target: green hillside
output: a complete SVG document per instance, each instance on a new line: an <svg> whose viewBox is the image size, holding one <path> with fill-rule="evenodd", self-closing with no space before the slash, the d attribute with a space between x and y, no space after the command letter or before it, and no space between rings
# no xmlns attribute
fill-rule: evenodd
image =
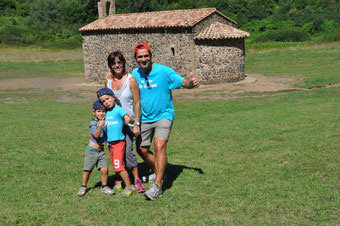
<svg viewBox="0 0 340 226"><path fill-rule="evenodd" d="M214 7L221 12L239 23L237 27L251 33L251 37L247 39L247 43L276 42L304 42L308 41L319 42L340 41L340 0L300 0L296 1L290 0L285 1L281 0L165 0L116 0L116 10L118 14L123 13L168 10ZM81 37L78 31L80 27L97 19L97 0L0 0L0 44L28 45L37 44L47 47L76 48L81 46Z"/></svg>

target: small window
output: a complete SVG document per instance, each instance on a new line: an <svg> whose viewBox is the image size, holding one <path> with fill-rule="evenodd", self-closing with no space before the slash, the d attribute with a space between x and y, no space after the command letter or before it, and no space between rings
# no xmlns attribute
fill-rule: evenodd
<svg viewBox="0 0 340 226"><path fill-rule="evenodd" d="M174 57L175 55L175 48L173 47L171 47L171 50Z"/></svg>

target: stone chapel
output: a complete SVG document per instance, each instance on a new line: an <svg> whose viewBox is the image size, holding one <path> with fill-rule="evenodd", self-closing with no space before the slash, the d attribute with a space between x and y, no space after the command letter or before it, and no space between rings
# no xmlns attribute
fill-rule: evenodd
<svg viewBox="0 0 340 226"><path fill-rule="evenodd" d="M214 8L177 10L122 14L115 14L115 0L99 0L98 5L98 13L99 19L81 28L83 52L84 56L85 76L87 80L101 82L109 70L107 63L107 55L116 50L122 51L127 61L127 69L131 72L136 66L133 50L135 45L141 42L149 43L153 56L153 62L164 64L170 66L182 76L186 76L192 71L196 77L200 79L201 84L208 84L239 81L244 79L245 47L244 41L250 34L236 28L237 23Z"/></svg>

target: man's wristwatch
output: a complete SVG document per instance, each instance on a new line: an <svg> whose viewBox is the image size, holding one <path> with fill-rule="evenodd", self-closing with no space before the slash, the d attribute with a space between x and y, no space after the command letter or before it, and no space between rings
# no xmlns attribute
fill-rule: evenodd
<svg viewBox="0 0 340 226"><path fill-rule="evenodd" d="M138 126L140 126L140 122L135 122L134 124Z"/></svg>

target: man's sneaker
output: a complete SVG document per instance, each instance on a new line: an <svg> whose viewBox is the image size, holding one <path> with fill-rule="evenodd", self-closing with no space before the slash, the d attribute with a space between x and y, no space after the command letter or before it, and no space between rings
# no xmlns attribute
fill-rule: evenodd
<svg viewBox="0 0 340 226"><path fill-rule="evenodd" d="M133 192L133 189L129 187L125 187L123 191L120 195L123 197L131 196Z"/></svg>
<svg viewBox="0 0 340 226"><path fill-rule="evenodd" d="M77 194L79 196L84 196L86 193L86 189L87 191L86 187L80 187Z"/></svg>
<svg viewBox="0 0 340 226"><path fill-rule="evenodd" d="M112 188L117 191L121 191L122 189L122 184L121 186L122 181L115 181L115 186Z"/></svg>
<svg viewBox="0 0 340 226"><path fill-rule="evenodd" d="M143 176L142 179L144 183L153 182L155 182L156 176L156 174L154 173L152 174L151 174L147 176ZM162 179L162 183L163 181L165 182L167 181L167 177L166 174L164 174Z"/></svg>
<svg viewBox="0 0 340 226"><path fill-rule="evenodd" d="M109 195L113 195L114 193L114 191L110 188L107 186L105 186L101 188L101 191L105 194Z"/></svg>
<svg viewBox="0 0 340 226"><path fill-rule="evenodd" d="M141 180L139 178L135 180L135 187L138 193L141 193L145 192L145 189L143 185Z"/></svg>
<svg viewBox="0 0 340 226"><path fill-rule="evenodd" d="M142 179L144 183L153 182L154 182L156 178L156 174L154 173L146 176L143 176Z"/></svg>
<svg viewBox="0 0 340 226"><path fill-rule="evenodd" d="M149 190L144 193L144 196L149 199L152 200L154 200L160 197L162 197L162 191L160 187L158 185L154 184L153 184Z"/></svg>

